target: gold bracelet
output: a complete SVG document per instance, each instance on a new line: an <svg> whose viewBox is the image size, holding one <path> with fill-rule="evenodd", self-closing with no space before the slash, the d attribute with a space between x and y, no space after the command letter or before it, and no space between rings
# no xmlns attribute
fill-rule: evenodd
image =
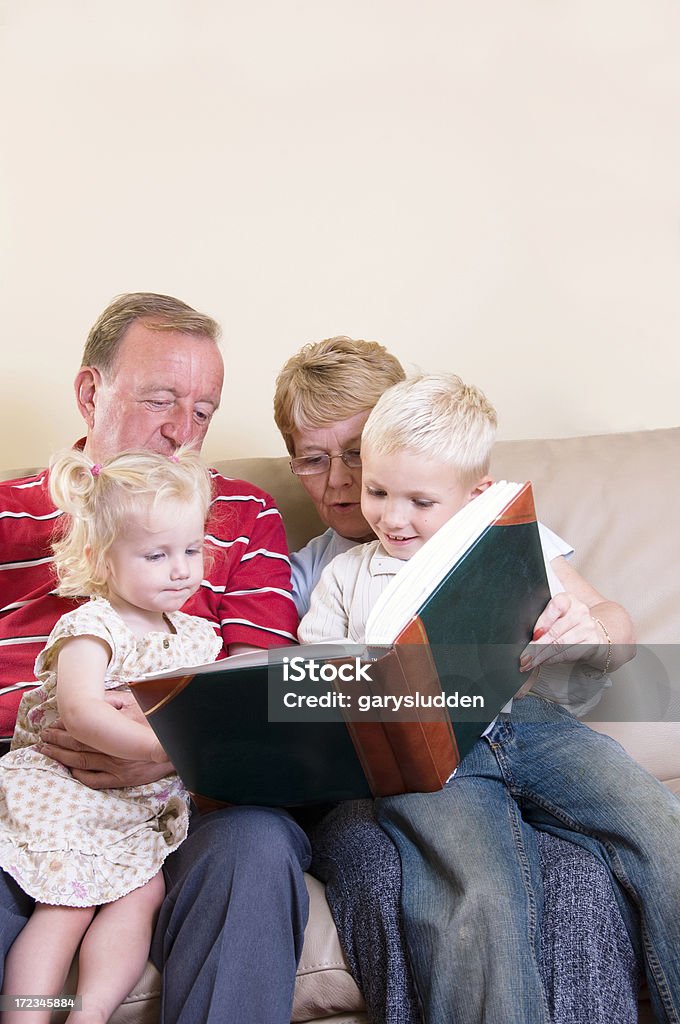
<svg viewBox="0 0 680 1024"><path fill-rule="evenodd" d="M591 616L593 620L601 629L607 643L607 652L604 666L599 677L597 678L602 678L607 675L611 663L613 651L613 644L609 633L604 623L598 618Z"/></svg>

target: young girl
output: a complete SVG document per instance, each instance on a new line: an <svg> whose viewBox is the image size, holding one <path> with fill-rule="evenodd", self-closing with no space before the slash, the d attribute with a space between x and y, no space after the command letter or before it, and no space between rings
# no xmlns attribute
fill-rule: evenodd
<svg viewBox="0 0 680 1024"><path fill-rule="evenodd" d="M52 461L49 487L55 504L68 515L65 535L53 545L59 595L91 599L60 618L35 664L40 686L22 698L11 752L0 760L0 864L37 903L31 918L11 948L6 965L4 994L58 996L81 938L78 991L84 1008L67 1019L82 1024L106 1021L140 976L147 958L155 916L164 896L163 861L187 836L189 796L175 774L148 785L95 791L76 781L68 769L40 753L40 732L59 717L75 740L120 758L164 763L167 757L148 725L127 717L105 700L105 691L122 688L145 673L200 664L215 659L223 645L209 622L178 611L198 588L203 576L204 525L211 499L210 477L196 454L184 450L169 458L149 452L128 452L97 466L79 451L69 451ZM4 1024L36 1024L49 1019L50 1011L18 1009L4 1014Z"/></svg>

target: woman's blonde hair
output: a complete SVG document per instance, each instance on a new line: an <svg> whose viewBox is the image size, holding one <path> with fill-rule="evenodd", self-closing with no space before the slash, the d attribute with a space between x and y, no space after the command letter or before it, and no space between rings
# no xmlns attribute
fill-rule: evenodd
<svg viewBox="0 0 680 1024"><path fill-rule="evenodd" d="M57 593L66 597L105 595L107 590L106 556L113 543L121 536L130 517L156 508L166 501L198 505L205 520L210 506L212 491L211 476L195 451L181 448L171 457L144 450L125 452L96 465L83 452L73 449L58 454L51 459L49 477L50 493L54 504L66 514L60 536L53 541L54 563L58 579Z"/></svg>
<svg viewBox="0 0 680 1024"><path fill-rule="evenodd" d="M385 390L406 377L400 362L379 343L341 336L336 336L317 343L308 344L286 362L277 379L274 400L274 418L291 455L295 455L292 434L294 430L324 427L371 409Z"/></svg>
<svg viewBox="0 0 680 1024"><path fill-rule="evenodd" d="M448 463L455 468L464 484L473 483L488 473L491 451L495 438L497 423L496 411L479 388L465 383L455 374L434 374L413 377L393 386L380 398L369 417L362 433L362 449L385 455L404 450Z"/></svg>

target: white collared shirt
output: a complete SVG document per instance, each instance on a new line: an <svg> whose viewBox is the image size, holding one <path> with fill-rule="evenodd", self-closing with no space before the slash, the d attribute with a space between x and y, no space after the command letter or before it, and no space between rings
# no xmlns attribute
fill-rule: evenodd
<svg viewBox="0 0 680 1024"><path fill-rule="evenodd" d="M324 569L320 579L312 594L309 610L300 623L298 638L301 643L318 643L332 640L347 639L354 643L363 643L367 618L375 602L394 576L405 563L401 560L388 555L377 540L353 547L335 557Z"/></svg>

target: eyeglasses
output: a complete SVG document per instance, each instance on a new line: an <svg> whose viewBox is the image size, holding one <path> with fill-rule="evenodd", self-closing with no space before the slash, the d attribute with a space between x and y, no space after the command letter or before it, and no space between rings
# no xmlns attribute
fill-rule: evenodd
<svg viewBox="0 0 680 1024"><path fill-rule="evenodd" d="M330 470L332 460L339 457L345 465L351 469L361 468L361 455L359 449L350 449L337 454L331 455L326 452L304 457L290 459L290 466L293 473L300 476L320 474Z"/></svg>

